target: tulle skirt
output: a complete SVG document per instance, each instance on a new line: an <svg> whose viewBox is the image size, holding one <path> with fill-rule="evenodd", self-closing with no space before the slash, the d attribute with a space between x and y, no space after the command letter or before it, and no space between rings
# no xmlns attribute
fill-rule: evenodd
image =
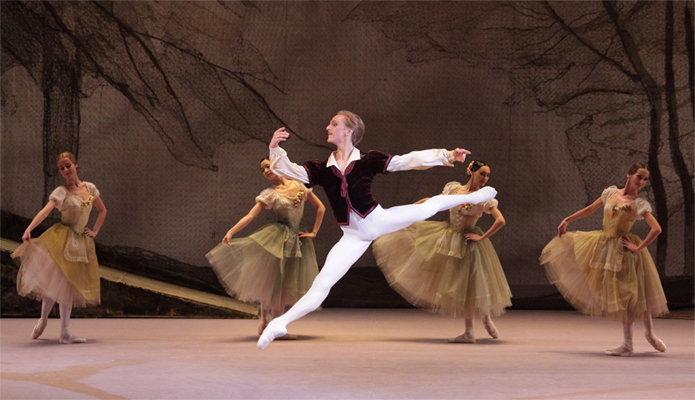
<svg viewBox="0 0 695 400"><path fill-rule="evenodd" d="M476 314L496 316L505 313L505 308L511 305L511 292L497 255L489 240L475 242L464 239L465 232L453 230L448 222L425 221L414 224L407 228L378 238L374 243L373 251L378 264L392 288L412 304L430 311L456 317L472 317ZM472 232L483 236L482 230L476 226Z"/></svg>
<svg viewBox="0 0 695 400"><path fill-rule="evenodd" d="M206 256L222 284L230 295L242 301L260 304L273 309L282 309L293 304L307 292L318 272L315 251L311 239L296 237L297 233L286 225L279 223L272 223L261 228L247 237L231 240L229 244L221 243L209 252Z"/></svg>
<svg viewBox="0 0 695 400"><path fill-rule="evenodd" d="M20 295L30 297L41 300L45 297L62 304L72 303L73 307L84 307L100 304L100 282L97 258L94 249L92 238L81 238L81 243L91 243L86 248L87 262L72 262L65 259L66 246L73 235L72 229L59 223L54 225L38 238L33 239L19 246L12 256L20 267L17 279L17 290Z"/></svg>
<svg viewBox="0 0 695 400"><path fill-rule="evenodd" d="M543 250L540 260L545 267L549 281L557 287L565 299L581 312L588 315L599 316L628 323L648 315L657 316L669 313L667 303L655 265L647 248L635 253L623 248L621 237L608 237L601 231L567 232L561 237L555 237ZM639 245L642 240L635 235L627 234L632 242Z"/></svg>

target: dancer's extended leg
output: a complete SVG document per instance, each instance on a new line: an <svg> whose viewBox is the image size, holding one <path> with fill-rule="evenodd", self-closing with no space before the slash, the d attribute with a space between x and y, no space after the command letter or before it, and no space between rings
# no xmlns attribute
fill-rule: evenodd
<svg viewBox="0 0 695 400"><path fill-rule="evenodd" d="M35 326L32 332L32 339L38 339L41 335L45 329L47 325L47 319L55 303L52 299L44 296L42 300L42 304L41 315L39 320Z"/></svg>
<svg viewBox="0 0 695 400"><path fill-rule="evenodd" d="M323 268L314 281L311 287L304 296L297 301L284 315L272 320L261 336L257 345L259 349L264 349L274 339L287 333L286 326L290 323L317 309L325 299L333 285L342 277L367 249L371 241L361 239L349 234L345 234L329 253Z"/></svg>
<svg viewBox="0 0 695 400"><path fill-rule="evenodd" d="M494 198L497 192L493 187L485 187L473 193L461 195L441 195L435 196L420 204L413 204L393 207L386 209L378 213L374 213L374 218L370 220L370 232L373 240L382 235L394 232L407 227L416 222L422 221L427 219L439 212L447 210L459 205L468 203L475 204L483 202Z"/></svg>

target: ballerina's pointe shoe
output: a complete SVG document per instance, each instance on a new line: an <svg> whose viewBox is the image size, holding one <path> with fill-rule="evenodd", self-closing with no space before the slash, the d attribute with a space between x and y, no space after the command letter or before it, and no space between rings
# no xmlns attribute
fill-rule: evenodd
<svg viewBox="0 0 695 400"><path fill-rule="evenodd" d="M475 343L476 341L475 337L471 334L469 332L465 332L465 333L454 338L448 340L449 343Z"/></svg>
<svg viewBox="0 0 695 400"><path fill-rule="evenodd" d="M285 327L279 325L274 323L275 322L270 322L266 328L261 335L257 343L257 349L261 350L265 349L272 341L281 336L287 335L287 331Z"/></svg>
<svg viewBox="0 0 695 400"><path fill-rule="evenodd" d="M39 319L39 320L33 329L32 334L32 339L37 339L41 336L45 329L47 325L47 320L43 320Z"/></svg>
<svg viewBox="0 0 695 400"><path fill-rule="evenodd" d="M645 335L646 340L653 346L653 348L661 352L665 352L667 348L663 341L661 340L652 333L654 332L646 332Z"/></svg>
<svg viewBox="0 0 695 400"><path fill-rule="evenodd" d="M628 357L632 355L633 353L633 348L632 341L630 340L625 340L622 346L619 347L615 349L610 350L606 350L605 354L609 356L617 356Z"/></svg>
<svg viewBox="0 0 695 400"><path fill-rule="evenodd" d="M59 342L63 344L86 343L88 341L84 338L81 338L73 335L68 332L61 335Z"/></svg>
<svg viewBox="0 0 695 400"><path fill-rule="evenodd" d="M483 318L483 324L485 328L488 333L493 339L497 339L499 335L496 327L489 316Z"/></svg>

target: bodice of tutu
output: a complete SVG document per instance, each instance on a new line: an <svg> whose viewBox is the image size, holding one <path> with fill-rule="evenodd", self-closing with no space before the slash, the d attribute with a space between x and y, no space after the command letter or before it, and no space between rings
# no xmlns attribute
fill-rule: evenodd
<svg viewBox="0 0 695 400"><path fill-rule="evenodd" d="M84 200L68 191L64 186L59 187L53 191L49 198L56 202L56 207L61 213L61 224L69 228L71 232L65 245L64 256L66 260L73 262L81 262L88 263L94 252L94 244L93 239L85 235L85 228L88 222L94 199L100 196L97 189L93 184L85 182L89 196Z"/></svg>
<svg viewBox="0 0 695 400"><path fill-rule="evenodd" d="M84 233L93 204L93 195L90 195L87 201L82 201L77 195L70 194L59 209L61 213L61 223L69 227L74 232L78 234Z"/></svg>
<svg viewBox="0 0 695 400"><path fill-rule="evenodd" d="M614 185L604 190L602 196L602 200L604 204L603 227L603 233L609 237L619 237L627 235L630 231L635 221L643 218L644 212L651 212L651 207L646 200L642 198L638 198L629 203L623 204L614 204L611 199L618 189Z"/></svg>
<svg viewBox="0 0 695 400"><path fill-rule="evenodd" d="M457 206L449 210L450 216L450 222L451 228L459 232L470 232L475 226L479 218L485 213L491 214L493 208L498 206L498 202L496 199L492 199L485 202L477 204L465 204ZM444 187L443 194L449 195L456 194L461 186L460 182L450 182Z"/></svg>
<svg viewBox="0 0 695 400"><path fill-rule="evenodd" d="M298 188L298 192L295 196L291 197L278 193L274 188L270 188L266 189L257 196L256 201L262 202L268 210L272 208L276 215L277 221L283 224L287 224L293 231L297 231L303 216L304 204L307 196L311 189L306 188L303 184L293 181Z"/></svg>

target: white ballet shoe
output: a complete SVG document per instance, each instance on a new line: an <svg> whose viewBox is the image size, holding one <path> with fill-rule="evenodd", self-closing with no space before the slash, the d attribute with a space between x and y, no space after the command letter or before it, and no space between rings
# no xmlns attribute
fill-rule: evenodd
<svg viewBox="0 0 695 400"><path fill-rule="evenodd" d="M653 346L653 348L661 352L665 352L667 348L663 341L661 340L652 333L654 332L645 332L645 337L648 342Z"/></svg>
<svg viewBox="0 0 695 400"><path fill-rule="evenodd" d="M39 319L39 320L33 329L32 334L32 339L37 339L41 336L45 329L47 325L47 320L45 320Z"/></svg>
<svg viewBox="0 0 695 400"><path fill-rule="evenodd" d="M479 192L481 190L488 192L489 192L489 194L490 198L494 198L497 194L497 192L495 188L488 186L486 186L480 189L479 188Z"/></svg>
<svg viewBox="0 0 695 400"><path fill-rule="evenodd" d="M73 335L69 332L62 333L59 341L62 345L63 344L86 343L88 341L84 338L78 337Z"/></svg>
<svg viewBox="0 0 695 400"><path fill-rule="evenodd" d="M469 333L470 332L465 332L465 333L454 338L448 340L449 343L475 343L476 341L475 336Z"/></svg>
<svg viewBox="0 0 695 400"><path fill-rule="evenodd" d="M615 349L610 350L606 350L605 354L608 356L615 356L628 357L633 354L633 345L631 340L625 340L622 346Z"/></svg>
<svg viewBox="0 0 695 400"><path fill-rule="evenodd" d="M261 335L257 343L257 349L261 350L265 349L273 340L281 336L287 335L287 331L285 327L279 325L271 321Z"/></svg>
<svg viewBox="0 0 695 400"><path fill-rule="evenodd" d="M496 327L489 316L487 316L483 318L483 324L485 328L488 333L493 339L497 339L499 335Z"/></svg>

